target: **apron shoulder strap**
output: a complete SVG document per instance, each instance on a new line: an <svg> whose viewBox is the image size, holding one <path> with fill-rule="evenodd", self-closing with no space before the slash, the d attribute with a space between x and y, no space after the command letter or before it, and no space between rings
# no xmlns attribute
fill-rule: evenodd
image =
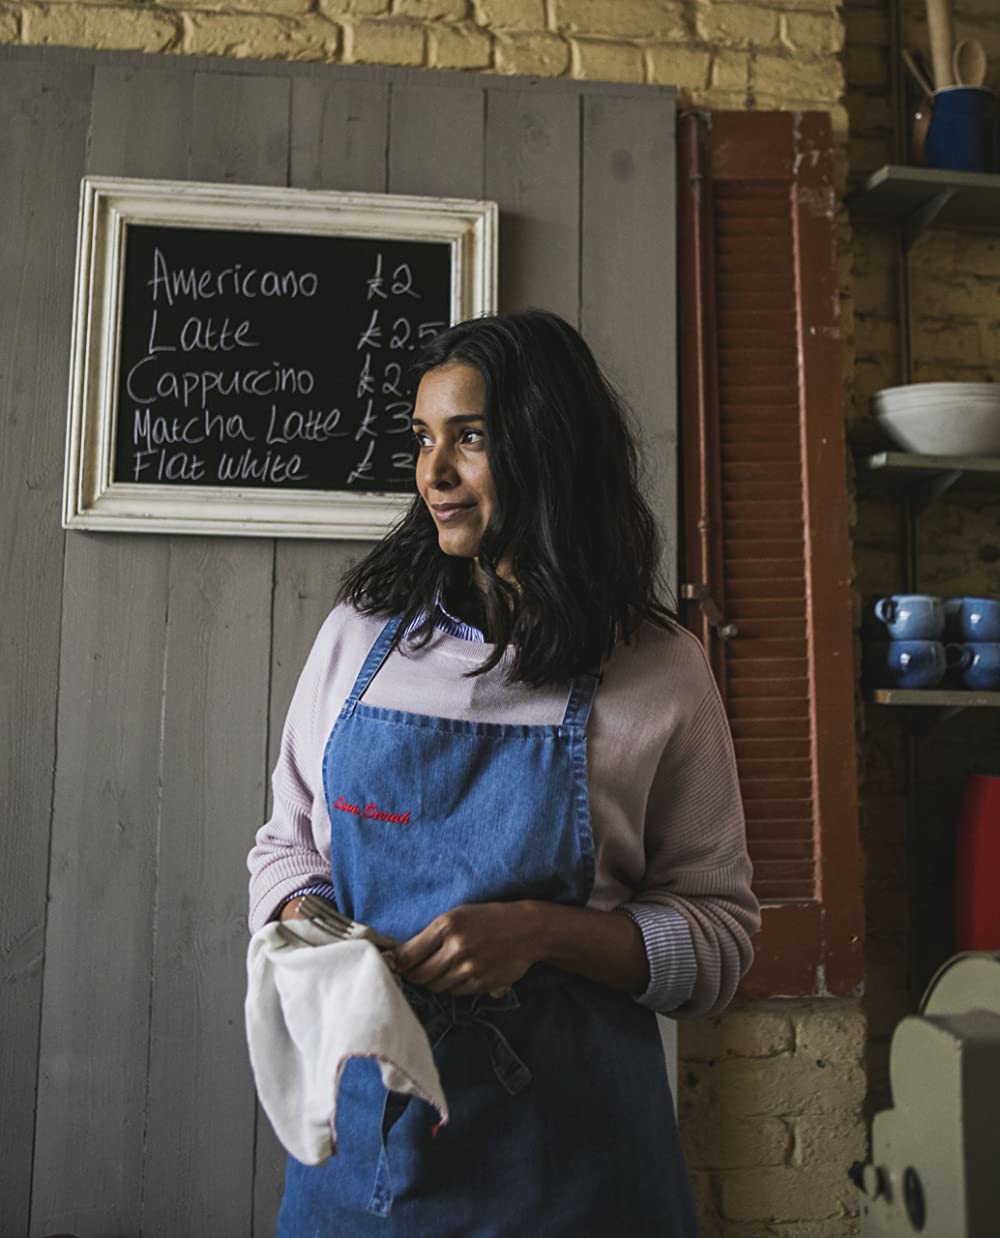
<svg viewBox="0 0 1000 1238"><path fill-rule="evenodd" d="M401 615L390 619L382 629L368 653L362 665L350 694L345 705L352 708L364 693L379 670L388 655L402 620Z"/></svg>
<svg viewBox="0 0 1000 1238"><path fill-rule="evenodd" d="M562 725L568 728L586 729L594 698L601 676L597 671L581 673L575 678L567 703Z"/></svg>

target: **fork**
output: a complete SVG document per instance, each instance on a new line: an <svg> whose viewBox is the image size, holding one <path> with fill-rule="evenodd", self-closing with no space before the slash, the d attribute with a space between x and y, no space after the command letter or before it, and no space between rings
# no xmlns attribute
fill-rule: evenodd
<svg viewBox="0 0 1000 1238"><path fill-rule="evenodd" d="M317 927L332 940L342 941L355 940L368 940L381 951L393 949L399 944L396 939L383 935L371 928L342 914L315 895L305 894L300 897L297 908L304 918ZM287 920L278 922L301 942L306 940L289 927L292 922Z"/></svg>
<svg viewBox="0 0 1000 1238"><path fill-rule="evenodd" d="M357 940L368 940L383 952L393 949L400 944L396 939L386 936L367 926L344 915L315 895L306 894L299 897L298 909L306 920L319 929L332 940L342 941ZM278 922L279 929L299 941L311 945L318 944L297 934L291 926L294 919ZM502 997L510 991L509 986L490 990L489 995L495 999Z"/></svg>

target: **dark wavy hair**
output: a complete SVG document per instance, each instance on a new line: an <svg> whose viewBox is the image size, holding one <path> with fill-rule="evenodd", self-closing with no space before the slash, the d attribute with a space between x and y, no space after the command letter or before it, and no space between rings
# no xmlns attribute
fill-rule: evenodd
<svg viewBox="0 0 1000 1238"><path fill-rule="evenodd" d="M532 310L465 321L435 336L417 357L415 376L456 361L476 367L485 383L485 448L495 490L494 512L482 538L478 558L487 582L484 603L494 653L472 674L482 674L498 664L509 645L515 650L509 676L532 686L561 681L599 664L619 639L629 641L642 619L670 629L676 616L666 601L659 570L660 542L654 515L640 492L638 454L626 405L601 371L589 347L575 329L551 311ZM407 640L422 648L432 636L434 600L468 586L468 560L446 555L439 549L436 525L418 495L402 521L347 573L338 595L364 613L401 614L401 632L422 618ZM496 573L503 555L510 554L516 587Z"/></svg>

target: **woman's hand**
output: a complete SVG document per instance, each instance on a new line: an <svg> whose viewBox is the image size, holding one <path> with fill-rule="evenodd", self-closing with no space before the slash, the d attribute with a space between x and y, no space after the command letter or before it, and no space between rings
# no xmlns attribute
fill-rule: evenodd
<svg viewBox="0 0 1000 1238"><path fill-rule="evenodd" d="M438 917L420 932L384 957L391 968L411 982L424 985L434 992L467 995L491 992L507 988L522 977L531 965L540 959L537 949L539 904L527 901L461 905Z"/></svg>
<svg viewBox="0 0 1000 1238"><path fill-rule="evenodd" d="M491 992L511 986L536 962L544 962L633 995L644 992L649 982L649 969L641 931L628 916L608 911L538 901L526 900L461 905L436 918L424 930L384 956L388 965L414 983L424 984L433 991L461 995Z"/></svg>

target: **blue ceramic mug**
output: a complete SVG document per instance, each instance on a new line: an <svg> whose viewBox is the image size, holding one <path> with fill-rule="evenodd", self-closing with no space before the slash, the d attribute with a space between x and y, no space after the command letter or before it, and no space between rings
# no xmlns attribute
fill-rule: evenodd
<svg viewBox="0 0 1000 1238"><path fill-rule="evenodd" d="M941 599L932 595L909 594L896 594L876 600L872 609L874 616L881 624L885 634L893 640L937 641L944 633L945 619Z"/></svg>
<svg viewBox="0 0 1000 1238"><path fill-rule="evenodd" d="M965 642L961 643L949 643L946 647L946 660L952 677L964 687L979 690L1000 690L1000 642Z"/></svg>
<svg viewBox="0 0 1000 1238"><path fill-rule="evenodd" d="M972 172L990 172L994 170L994 98L990 91L979 87L949 86L935 91L933 110L926 139L926 160L927 167Z"/></svg>
<svg viewBox="0 0 1000 1238"><path fill-rule="evenodd" d="M944 646L941 642L928 640L896 640L887 642L874 642L864 647L864 663L867 681L873 687L894 687L910 689L923 689L935 687L943 680L946 670L946 658Z"/></svg>
<svg viewBox="0 0 1000 1238"><path fill-rule="evenodd" d="M943 606L946 622L946 634L958 642L1000 642L1000 599L961 596L947 599Z"/></svg>
<svg viewBox="0 0 1000 1238"><path fill-rule="evenodd" d="M943 600L942 606L945 618L945 638L955 641L961 640L960 625L960 619L964 597L951 597Z"/></svg>

